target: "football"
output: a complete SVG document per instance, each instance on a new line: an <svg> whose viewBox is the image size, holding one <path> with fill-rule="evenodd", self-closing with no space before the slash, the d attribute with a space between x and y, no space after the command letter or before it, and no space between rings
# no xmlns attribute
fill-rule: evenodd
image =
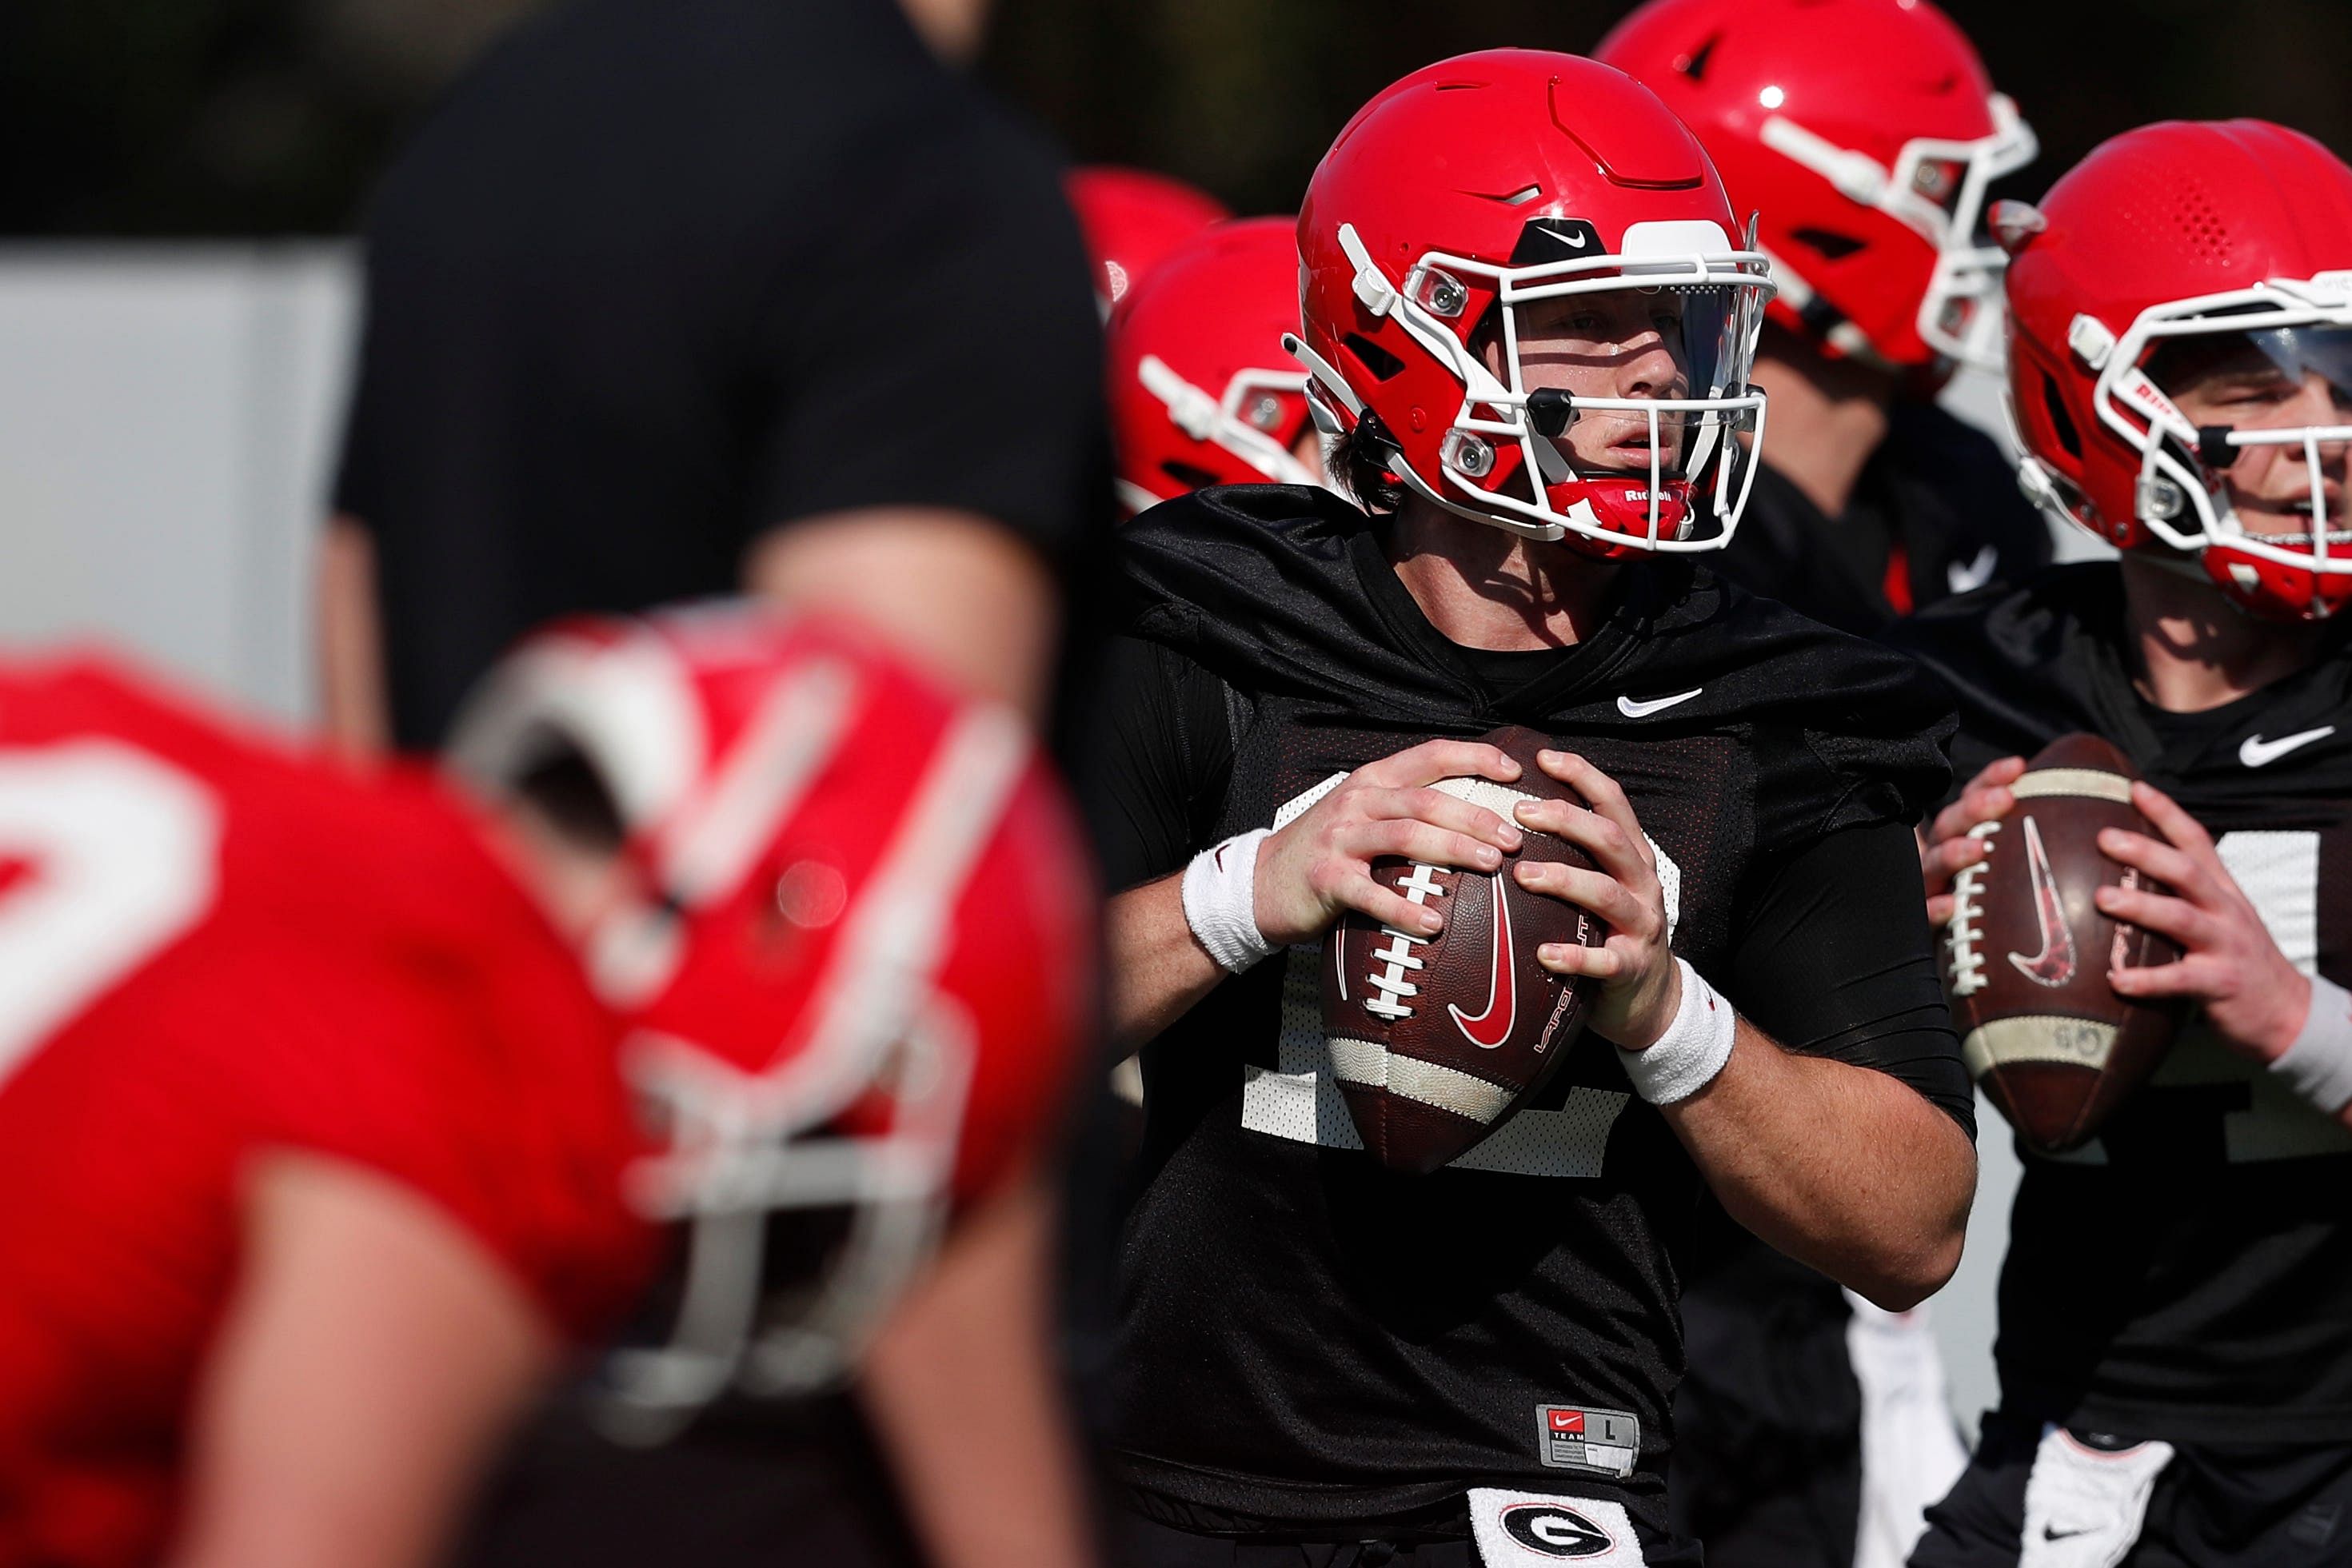
<svg viewBox="0 0 2352 1568"><path fill-rule="evenodd" d="M2178 946L2160 936L2109 918L2095 907L2093 894L2102 884L2164 890L2097 850L2096 834L2108 827L2154 834L2128 793L2136 771L2116 747L2092 735L2063 736L2034 757L2012 788L2017 805L2007 816L1972 828L1988 852L1954 879L1955 904L1943 946L1943 977L1969 1071L2028 1145L2043 1153L2064 1153L2091 1138L2119 1100L2147 1079L2171 1043L2180 1018L2178 1007L2137 1003L2119 997L2105 978L2110 968L2166 964L2179 957Z"/></svg>
<svg viewBox="0 0 2352 1568"><path fill-rule="evenodd" d="M1545 1086L1583 1028L1593 982L1558 977L1537 962L1538 946L1559 941L1598 946L1608 935L1601 920L1562 902L1521 889L1510 871L1517 859L1592 865L1581 850L1554 836L1528 831L1520 851L1494 875L1391 858L1372 862L1374 878L1415 903L1432 904L1444 913L1445 927L1433 937L1409 935L1352 912L1326 936L1321 967L1323 1019L1331 1067L1366 1148L1391 1169L1420 1175L1435 1170L1472 1148ZM1520 762L1523 778L1511 787L1475 778L1442 780L1433 788L1488 808L1510 821L1517 801L1540 796L1582 801L1536 767L1536 753L1555 743L1537 732L1513 726L1480 737Z"/></svg>

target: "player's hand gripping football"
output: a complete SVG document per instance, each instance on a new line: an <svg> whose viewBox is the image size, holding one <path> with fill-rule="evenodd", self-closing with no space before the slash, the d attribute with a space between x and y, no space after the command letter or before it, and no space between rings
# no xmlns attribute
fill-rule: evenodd
<svg viewBox="0 0 2352 1568"><path fill-rule="evenodd" d="M1545 749L1538 754L1538 764L1552 778L1570 786L1589 803L1589 809L1554 799L1522 801L1515 810L1521 826L1557 836L1586 851L1599 869L1523 860L1514 872L1521 886L1583 908L1607 923L1610 934L1604 946L1547 944L1538 949L1538 962L1558 975L1591 977L1601 984L1590 1020L1595 1032L1627 1050L1645 1050L1671 1026L1681 1002L1680 973L1669 946L1670 929L1653 851L1621 786L1592 764L1573 753Z"/></svg>
<svg viewBox="0 0 2352 1568"><path fill-rule="evenodd" d="M2311 984L2281 953L2259 915L2221 862L2208 831L2168 796L2143 782L2133 783L2133 803L2164 837L2162 841L2111 828L2099 834L2100 851L2171 889L2169 896L2135 888L2101 887L2095 900L2102 913L2169 936L2181 946L2183 956L2172 964L2110 970L2108 978L2117 994L2137 1001L2182 997L2200 1003L2208 1019L2233 1047L2265 1063L2284 1052L2303 1029L2310 1004Z"/></svg>
<svg viewBox="0 0 2352 1568"><path fill-rule="evenodd" d="M1953 881L1960 871L1982 859L1988 852L1983 840L1970 836L1970 830L1982 822L1998 820L2013 807L2016 800L2009 788L2025 772L2028 764L2022 756L2011 756L1989 763L1969 782L1957 800L1937 815L1921 831L1923 877L1927 894L1927 913L1931 925L1940 932L1948 923L1954 908Z"/></svg>
<svg viewBox="0 0 2352 1568"><path fill-rule="evenodd" d="M1507 784L1519 778L1519 765L1492 745L1435 739L1359 768L1309 810L1263 841L1254 874L1255 915L1262 936L1276 946L1312 940L1350 909L1402 930L1431 935L1443 928L1443 916L1376 883L1369 865L1377 857L1392 856L1491 873L1523 842L1520 830L1496 813L1429 788L1441 779L1472 775Z"/></svg>

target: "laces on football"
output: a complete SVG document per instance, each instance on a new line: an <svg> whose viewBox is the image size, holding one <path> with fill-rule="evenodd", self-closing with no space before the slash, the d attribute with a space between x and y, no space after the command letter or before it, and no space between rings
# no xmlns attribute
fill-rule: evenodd
<svg viewBox="0 0 2352 1568"><path fill-rule="evenodd" d="M1411 951L1430 938L1383 924L1382 933L1390 939L1385 946L1374 950L1370 956L1382 967L1370 974L1366 982L1374 993L1363 1004L1365 1010L1392 1022L1412 1017L1414 1009L1408 999L1418 994L1418 987L1405 977L1424 967L1424 961ZM1414 862L1411 874L1397 884L1396 891L1418 906L1444 894L1445 889L1433 879L1437 868L1423 862Z"/></svg>
<svg viewBox="0 0 2352 1568"><path fill-rule="evenodd" d="M2000 827L1999 820L1981 822L1969 830L1969 836L1986 843L1986 857L1958 871L1954 882L1955 903L1945 944L1950 956L1951 992L1955 997L1965 998L1982 988L1987 982L1983 971L1986 959L1978 946L1982 940L1982 883L1990 864L1991 841Z"/></svg>

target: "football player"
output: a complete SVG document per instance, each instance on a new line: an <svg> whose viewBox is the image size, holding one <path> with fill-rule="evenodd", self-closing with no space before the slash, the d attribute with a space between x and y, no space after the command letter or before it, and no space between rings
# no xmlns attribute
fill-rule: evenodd
<svg viewBox="0 0 2352 1568"><path fill-rule="evenodd" d="M1969 1097L1936 988L1928 928L1900 894L1916 883L1911 820L1942 777L1940 714L1904 661L1726 585L1692 560L1736 527L1760 404L1746 371L1769 281L1702 150L1653 94L1616 70L1564 54L1498 49L1417 70L1357 112L1315 172L1299 221L1303 331L1290 342L1360 506L1319 486L1213 487L1149 511L1119 534L1133 611L1109 674L1087 791L1109 864L1113 1021L1147 1048L1144 1176L1124 1241L1114 1418L1139 1564L1256 1562L1265 1542L1438 1563L1486 1563L1696 1561L1664 1511L1670 1399L1682 1361L1670 1249L1703 1185L1769 1240L1892 1307L1914 1303L1949 1274L1974 1178ZM1374 856L1494 871L1535 829L1588 850L1599 869L1520 863L1519 883L1598 913L1613 931L1604 948L1539 950L1547 967L1599 982L1592 1024L1544 1095L1454 1166L1418 1178L1386 1172L1354 1134L1318 1028L1317 941L1349 908L1421 941L1444 919L1370 880ZM1590 804L1526 801L1510 820L1427 788L1453 775L1511 781L1518 766L1471 737L1510 721L1562 737L1539 764Z"/></svg>
<svg viewBox="0 0 2352 1568"><path fill-rule="evenodd" d="M1594 53L1651 86L1707 148L1737 204L1759 209L1758 247L1769 255L1779 292L1769 308L1753 377L1770 400L1770 436L1739 533L1717 563L1732 580L1835 627L1868 634L1916 606L2048 563L2052 533L2017 489L2011 462L1992 440L1938 408L1934 394L1957 367L1999 370L2000 252L1981 227L1989 186L2034 156L2035 140L1952 20L1921 0L1650 0L1613 29ZM1843 1568L1899 1563L1966 1458L1925 1313L1889 1318L1711 1214L1713 1234L1686 1265L1683 1307L1692 1365L1680 1394L1673 1494L1679 1519L1720 1565Z"/></svg>
<svg viewBox="0 0 2352 1568"><path fill-rule="evenodd" d="M2352 450L2352 170L2311 139L2273 124L2153 124L2110 140L2054 184L2038 208L2003 204L1993 214L2009 262L2010 390L2027 481L2053 510L2121 549L2120 560L2055 568L2017 590L1939 606L1899 632L1958 692L1963 719L1953 754L1968 786L1926 835L1931 917L1949 916L1954 876L1983 853L1969 829L2011 810L2021 758L2063 734L2089 730L2119 746L2144 776L2132 795L2154 833L2103 832L2099 849L2164 887L2098 893L2102 911L2174 938L2187 955L2173 965L2107 974L2121 996L2194 1007L2163 1064L2076 1153L2027 1159L2000 1284L2000 1399L1968 1472L1931 1518L1915 1564L2338 1562L2352 1546L2352 662L2334 615L2352 596L2347 461Z"/></svg>
<svg viewBox="0 0 2352 1568"><path fill-rule="evenodd" d="M1114 165L1089 165L1071 171L1064 179L1064 191L1076 214L1094 272L1097 308L1106 319L1135 283L1179 245L1210 225L1232 217L1230 211L1212 195L1170 175Z"/></svg>
<svg viewBox="0 0 2352 1568"><path fill-rule="evenodd" d="M1108 323L1108 392L1120 504L1130 515L1208 485L1240 483L1320 484L1320 442L1308 416L1304 375L1281 347L1298 322L1297 259L1294 218L1262 217L1214 225L1178 246L1132 288Z"/></svg>
<svg viewBox="0 0 2352 1568"><path fill-rule="evenodd" d="M1927 0L1650 0L1612 32L1594 53L1653 88L1706 145L1740 210L1759 209L1758 247L1769 254L1779 292L1769 307L1754 375L1771 400L1772 435L1740 535L1719 561L1732 580L1841 629L1870 633L1900 613L1996 579L2013 580L2051 559L2050 530L2018 495L1998 445L1935 405L1935 393L1957 366L2000 369L1999 251L1981 229L1989 185L2032 161L2036 141L2009 99L1993 91L1977 51L1950 19Z"/></svg>
<svg viewBox="0 0 2352 1568"><path fill-rule="evenodd" d="M969 1204L1018 1169L1087 1019L1087 895L1076 841L1020 724L999 707L949 700L850 634L720 609L653 622L581 622L536 637L501 666L459 733L456 779L401 768L364 778L223 720L99 659L12 665L0 679L0 1563L414 1564L433 1560L481 1464L570 1341L599 1334L642 1291L673 1233L683 1261L675 1326L618 1363L607 1414L640 1439L662 1435L727 1388L781 1388L838 1374L925 1256L950 1199ZM822 1211L853 1222L802 1311L777 1315L761 1282L771 1217Z"/></svg>

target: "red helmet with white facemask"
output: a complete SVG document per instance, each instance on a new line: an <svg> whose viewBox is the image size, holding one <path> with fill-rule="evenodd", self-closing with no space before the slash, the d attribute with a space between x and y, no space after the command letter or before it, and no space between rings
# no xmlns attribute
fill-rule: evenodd
<svg viewBox="0 0 2352 1568"><path fill-rule="evenodd" d="M2010 409L2025 451L2020 472L2029 496L2119 548L2170 558L2206 575L2238 605L2270 619L2324 619L2352 601L2352 536L2345 523L2347 455L2352 444L2352 170L2315 140L2271 123L2240 121L2149 125L2107 141L2054 184L2038 207L1999 203L1993 225L2011 255L2006 287L2011 321ZM2219 369L2241 382L2218 418L2192 422L2174 399Z"/></svg>
<svg viewBox="0 0 2352 1568"><path fill-rule="evenodd" d="M1256 483L1318 485L1322 477L1293 454L1309 426L1304 376L1281 345L1298 327L1298 264L1294 220L1269 216L1220 224L1202 232L1163 259L1124 299L1108 324L1109 398L1121 501L1132 512L1210 485Z"/></svg>
<svg viewBox="0 0 2352 1568"><path fill-rule="evenodd" d="M616 1430L659 1437L726 1388L783 1393L835 1378L929 1251L944 1219L1016 1168L1053 1118L1091 1019L1092 887L1073 821L1020 719L1003 707L952 698L856 632L743 606L562 623L526 641L489 675L462 718L450 751L456 769L493 797L525 791L546 767L570 758L600 783L649 896L609 916L586 944L594 987L632 1028L620 1065L667 1146L630 1173L629 1198L646 1218L684 1227L684 1276L671 1343L619 1355L614 1374ZM825 1266L775 1280L770 1224L790 1214L827 1233Z"/></svg>
<svg viewBox="0 0 2352 1568"><path fill-rule="evenodd" d="M1098 308L1107 316L1137 281L1175 247L1208 225L1233 215L1225 206L1206 193L1171 176L1109 164L1076 168L1065 176L1064 190L1077 217L1094 272Z"/></svg>
<svg viewBox="0 0 2352 1568"><path fill-rule="evenodd" d="M1762 308L1771 291L1765 258L1738 239L1732 209L1706 152L1652 92L1619 71L1576 56L1505 48L1464 56L1416 71L1373 98L1347 125L1312 177L1298 224L1304 333L1292 350L1310 371L1310 397L1326 429L1379 444L1388 468L1405 487L1444 509L1538 539L1564 539L1593 556L1720 548L1735 528L1754 468L1741 436L1760 436L1764 399L1748 382Z"/></svg>
<svg viewBox="0 0 2352 1568"><path fill-rule="evenodd" d="M1641 78L1699 136L1737 201L1756 206L1780 290L1773 319L1839 354L1911 370L1958 362L1999 370L2000 252L1979 229L1990 183L2032 162L2037 142L2009 99L1993 91L1978 52L1950 19L1927 0L1651 0L1618 25L1594 56Z"/></svg>

